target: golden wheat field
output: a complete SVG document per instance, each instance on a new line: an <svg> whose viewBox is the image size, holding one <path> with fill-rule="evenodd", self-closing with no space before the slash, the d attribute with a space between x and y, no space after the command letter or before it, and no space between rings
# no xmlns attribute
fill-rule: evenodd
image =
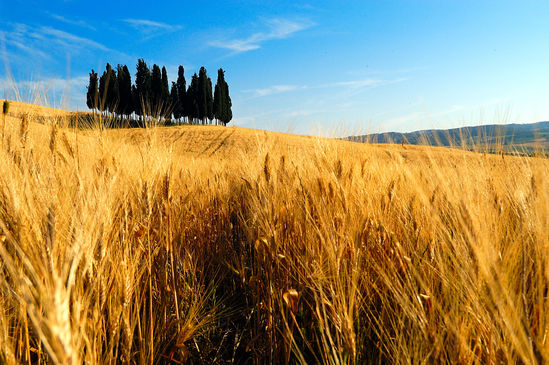
<svg viewBox="0 0 549 365"><path fill-rule="evenodd" d="M549 357L549 162L546 158L488 155L444 148L391 145L372 145L227 127L191 126L109 130L100 128L81 130L65 127L63 115L28 110L28 118L12 113L3 128L0 155L0 363L82 364L127 363L131 364L316 363L343 364L384 363L548 363ZM36 113L47 114L37 123ZM24 116L26 105L18 105Z"/></svg>

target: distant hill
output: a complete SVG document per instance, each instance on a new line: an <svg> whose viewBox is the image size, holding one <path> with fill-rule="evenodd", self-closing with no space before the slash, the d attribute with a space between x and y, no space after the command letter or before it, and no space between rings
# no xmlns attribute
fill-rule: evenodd
<svg viewBox="0 0 549 365"><path fill-rule="evenodd" d="M406 133L391 132L347 137L350 141L372 143L402 143L416 145L428 145L465 148L471 150L480 149L498 152L502 145L506 152L516 151L529 153L538 149L549 150L549 121L528 124L482 125L483 126L466 127L442 130L434 129L417 131Z"/></svg>

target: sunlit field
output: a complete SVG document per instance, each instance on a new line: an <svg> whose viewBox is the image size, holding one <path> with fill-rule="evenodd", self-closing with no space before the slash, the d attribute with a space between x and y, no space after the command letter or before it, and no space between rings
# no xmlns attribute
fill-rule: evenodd
<svg viewBox="0 0 549 365"><path fill-rule="evenodd" d="M0 363L61 363L65 364L144 363L320 363L343 364L382 363L549 363L549 159L478 153L449 148L402 145L377 145L218 126L185 126L138 129L68 128L65 115L14 103L3 128L0 152Z"/></svg>

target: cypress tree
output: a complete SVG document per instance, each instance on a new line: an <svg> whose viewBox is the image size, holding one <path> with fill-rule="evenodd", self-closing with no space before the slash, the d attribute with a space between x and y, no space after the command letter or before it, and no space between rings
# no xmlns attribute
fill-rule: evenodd
<svg viewBox="0 0 549 365"><path fill-rule="evenodd" d="M108 91L110 72L109 74L108 70L111 66L107 63L106 72L105 70L99 79L99 83L98 92L99 92L98 109L102 112L106 110L107 110L107 89Z"/></svg>
<svg viewBox="0 0 549 365"><path fill-rule="evenodd" d="M139 102L139 98L136 86L132 84L131 89L131 110L137 114L135 115L139 115L139 107L140 103Z"/></svg>
<svg viewBox="0 0 549 365"><path fill-rule="evenodd" d="M162 93L161 91L162 107L163 115L167 115L168 113L170 100L170 91L167 73L166 69L163 65L162 70Z"/></svg>
<svg viewBox="0 0 549 365"><path fill-rule="evenodd" d="M109 63L107 63L106 68L99 80L99 89L98 87L99 95L98 106L100 111L104 111L115 112L116 107L118 103L119 94L118 93L118 86L116 74Z"/></svg>
<svg viewBox="0 0 549 365"><path fill-rule="evenodd" d="M197 117L202 120L202 123L205 124L207 118L213 118L213 100L212 93L211 80L208 78L206 69L202 66L199 71L198 79L197 92L196 100L198 105L198 113Z"/></svg>
<svg viewBox="0 0 549 365"><path fill-rule="evenodd" d="M144 117L148 115L147 108L150 108L151 102L150 103L151 87L151 78L150 71L146 63L143 59L138 59L136 74L135 85L135 92L133 97L134 103L134 109L136 114Z"/></svg>
<svg viewBox="0 0 549 365"><path fill-rule="evenodd" d="M222 69L219 69L218 72L217 80L214 91L214 116L217 121L223 121L223 106L225 98L223 93L223 89L222 84L224 80L224 74Z"/></svg>
<svg viewBox="0 0 549 365"><path fill-rule="evenodd" d="M184 68L180 65L178 69L178 76L176 84L178 99L177 108L178 106L178 114L184 118L189 116L188 111L187 93L185 76L184 75Z"/></svg>
<svg viewBox="0 0 549 365"><path fill-rule="evenodd" d="M156 64L154 64L152 69L151 80L151 98L152 104L151 106L154 117L159 117L161 109L162 91L162 79L160 67Z"/></svg>
<svg viewBox="0 0 549 365"><path fill-rule="evenodd" d="M173 115L174 119L179 120L180 116L181 118L179 103L178 90L176 82L172 82L172 85L170 95L170 109Z"/></svg>
<svg viewBox="0 0 549 365"><path fill-rule="evenodd" d="M123 68L127 79L126 84L125 94L126 96L126 112L128 116L132 116L131 115L134 111L134 107L132 90L133 84L132 86L131 74L127 66L125 64ZM127 86L127 85L129 84L129 90Z"/></svg>
<svg viewBox="0 0 549 365"><path fill-rule="evenodd" d="M90 74L89 75L89 84L87 88L86 103L88 107L88 108L93 110L97 109L98 97L98 82L97 73L92 69Z"/></svg>
<svg viewBox="0 0 549 365"><path fill-rule="evenodd" d="M119 94L119 101L118 112L123 115L128 116L133 112L132 107L132 93L131 76L128 69L126 65L117 65L117 75Z"/></svg>
<svg viewBox="0 0 549 365"><path fill-rule="evenodd" d="M210 77L207 77L206 88L206 107L207 105L206 115L210 122L210 124L214 117L213 106L212 84Z"/></svg>
<svg viewBox="0 0 549 365"><path fill-rule="evenodd" d="M198 75L195 73L192 77L190 86L187 91L186 99L187 105L186 104L187 111L187 115L192 125L195 119L195 118L199 118L199 106L198 89L199 83L198 79Z"/></svg>
<svg viewBox="0 0 549 365"><path fill-rule="evenodd" d="M197 118L201 120L203 125L205 119L207 106L206 105L206 71L204 67L201 67L199 71L196 90L195 96L198 108L197 109Z"/></svg>
<svg viewBox="0 0 549 365"><path fill-rule="evenodd" d="M222 122L225 126L232 118L232 110L231 112L232 103L229 94L228 85L224 78L224 70L220 68L218 71L218 76L214 94L214 115L217 120Z"/></svg>
<svg viewBox="0 0 549 365"><path fill-rule="evenodd" d="M116 115L119 101L119 89L118 84L117 75L114 69L109 65L107 70L109 83L107 90L107 110L112 113Z"/></svg>

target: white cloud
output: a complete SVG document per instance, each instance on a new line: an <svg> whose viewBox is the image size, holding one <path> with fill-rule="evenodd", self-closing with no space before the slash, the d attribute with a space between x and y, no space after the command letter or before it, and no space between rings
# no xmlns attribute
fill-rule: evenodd
<svg viewBox="0 0 549 365"><path fill-rule="evenodd" d="M269 87L260 89L246 90L243 92L248 92L253 94L253 96L257 97L261 97L293 91L301 89L306 89L308 86L288 85L274 85Z"/></svg>
<svg viewBox="0 0 549 365"><path fill-rule="evenodd" d="M109 52L118 52L110 49L106 46L96 41L48 26L33 27L28 25L27 24L14 24L10 30L0 31L0 33L8 46L12 46L33 56L45 59L51 59L51 56L56 52L76 54L82 51L92 51L97 50Z"/></svg>
<svg viewBox="0 0 549 365"><path fill-rule="evenodd" d="M360 79L362 80L357 80L338 82L334 84L334 86L338 86L354 88L377 86L381 84L383 84L384 80L372 79Z"/></svg>
<svg viewBox="0 0 549 365"><path fill-rule="evenodd" d="M6 78L0 79L0 86L7 94L8 98L20 101L27 102L49 106L54 106L58 104L67 109L78 105L85 101L86 86L89 80L89 75L81 75L70 79L55 77L47 78L43 78L36 80L16 81L10 78Z"/></svg>
<svg viewBox="0 0 549 365"><path fill-rule="evenodd" d="M325 111L318 109L313 110L311 109L299 109L301 110L297 110L287 113L286 116L291 118L308 116L316 114L321 114L325 112Z"/></svg>
<svg viewBox="0 0 549 365"><path fill-rule="evenodd" d="M173 25L155 21L146 19L136 19L129 18L121 20L126 23L144 35L145 39L146 39L179 30L183 27L179 25Z"/></svg>
<svg viewBox="0 0 549 365"><path fill-rule="evenodd" d="M97 29L86 22L82 20L77 20L69 19L60 15L47 12L48 15L53 18L61 22L68 24L85 28L95 31Z"/></svg>
<svg viewBox="0 0 549 365"><path fill-rule="evenodd" d="M309 21L303 21L275 18L264 21L265 31L254 33L247 37L243 38L227 39L227 38L215 40L208 43L211 46L230 50L236 53L239 53L254 50L261 48L261 44L267 41L277 39L283 39L288 38L294 34L315 25Z"/></svg>
<svg viewBox="0 0 549 365"><path fill-rule="evenodd" d="M102 44L92 40L82 37L60 30L51 27L45 26L39 27L39 34L43 34L49 36L51 40L73 48L88 48L96 49L104 51L110 51L110 49Z"/></svg>
<svg viewBox="0 0 549 365"><path fill-rule="evenodd" d="M219 48L229 49L237 53L239 53L259 49L261 45L252 43L249 38L245 40L241 40L235 39L237 40L217 41L213 41L209 43L209 45Z"/></svg>
<svg viewBox="0 0 549 365"><path fill-rule="evenodd" d="M6 33L0 32L1 38L3 38L7 44L13 46L30 55L34 56L38 56L45 59L51 58L46 53L28 45L16 38L8 37L6 37Z"/></svg>
<svg viewBox="0 0 549 365"><path fill-rule="evenodd" d="M300 90L320 89L331 88L342 88L355 94L359 90L365 88L373 88L407 80L404 77L399 79L390 80L376 79L362 79L329 83L325 84L312 86L308 85L274 85L269 87L249 90L244 90L244 92L251 93L253 97L262 97Z"/></svg>
<svg viewBox="0 0 549 365"><path fill-rule="evenodd" d="M379 79L374 79L369 78L365 79L361 79L339 82L328 85L331 86L335 86L346 87L352 89L356 89L368 87L377 87L400 82L408 80L405 78L400 78L391 80Z"/></svg>
<svg viewBox="0 0 549 365"><path fill-rule="evenodd" d="M87 86L89 79L89 75L83 75L67 79L58 77L44 78L38 80L16 81L9 78L0 79L0 84L4 87L9 87L21 91L33 90L37 93L42 93L52 89L61 90L68 87L72 87Z"/></svg>

